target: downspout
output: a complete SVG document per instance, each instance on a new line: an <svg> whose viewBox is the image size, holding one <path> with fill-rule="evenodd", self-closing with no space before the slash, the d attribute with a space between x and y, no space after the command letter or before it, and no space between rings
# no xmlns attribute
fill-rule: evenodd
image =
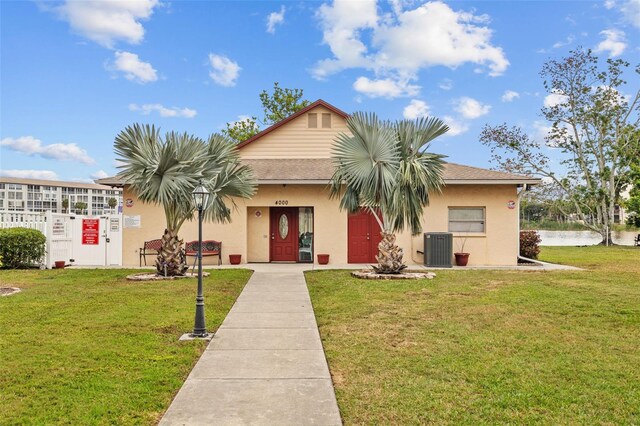
<svg viewBox="0 0 640 426"><path fill-rule="evenodd" d="M528 189L528 184L523 184L523 186L517 194L517 221L518 225L517 240L517 259L521 259L520 252L520 243L521 221L521 200L523 196Z"/></svg>

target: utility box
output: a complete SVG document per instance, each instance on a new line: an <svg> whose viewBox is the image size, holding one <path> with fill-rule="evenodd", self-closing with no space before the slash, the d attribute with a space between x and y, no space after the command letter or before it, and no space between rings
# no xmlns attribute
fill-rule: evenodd
<svg viewBox="0 0 640 426"><path fill-rule="evenodd" d="M433 232L431 233L424 233L424 265L430 267L452 268L453 246L453 233L437 232Z"/></svg>

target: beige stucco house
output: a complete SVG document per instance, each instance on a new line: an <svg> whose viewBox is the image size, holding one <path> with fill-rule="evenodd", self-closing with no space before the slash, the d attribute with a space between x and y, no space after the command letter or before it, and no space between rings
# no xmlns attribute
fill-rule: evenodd
<svg viewBox="0 0 640 426"><path fill-rule="evenodd" d="M204 224L204 239L223 241L223 262L228 263L228 254L242 254L242 262L317 262L317 254L330 254L330 264L365 263L375 262L379 230L369 214L350 215L339 209L339 201L330 199L327 185L333 173L331 148L338 132L347 132L346 121L348 114L319 99L302 110L238 145L242 161L252 167L259 185L255 196L250 200L236 199L237 207L229 224ZM424 211L423 232L452 232L454 236L454 251L458 251L464 241L470 265L512 265L517 264L519 220L519 195L526 187L540 182L528 177L448 163L444 175L446 185L441 194L432 194L430 205ZM97 181L102 184L124 187L124 206L123 265L129 266L139 265L138 251L145 241L160 238L165 230L162 207L141 203L125 183L114 177ZM423 264L423 235L398 234L397 242L404 250L406 264ZM181 236L185 241L196 240L197 224L195 220L182 226ZM217 259L205 259L205 263L217 264Z"/></svg>

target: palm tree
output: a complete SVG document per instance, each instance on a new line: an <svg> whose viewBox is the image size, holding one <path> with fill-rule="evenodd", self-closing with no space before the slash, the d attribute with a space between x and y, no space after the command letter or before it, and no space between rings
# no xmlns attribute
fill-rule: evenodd
<svg viewBox="0 0 640 426"><path fill-rule="evenodd" d="M207 141L185 133L168 132L163 140L154 126L134 124L121 131L115 139L114 149L119 161L123 162L119 174L135 193L142 202L163 205L167 225L162 240L162 247L156 261L157 273L164 275L184 275L188 267L178 232L185 221L193 219L195 208L191 193L200 180L211 194L203 212L203 221L230 222L230 209L224 202L229 202L235 207L232 197L250 198L255 192L256 185L251 169L240 163L240 157L233 143L224 136L217 134L211 135Z"/></svg>
<svg viewBox="0 0 640 426"><path fill-rule="evenodd" d="M363 208L370 209L380 227L382 238L376 258L379 264L373 268L379 273L399 273L407 267L402 262L403 252L395 243L395 233L408 227L414 236L422 231L423 208L429 203L429 193L440 191L443 184L444 156L426 152L431 141L447 132L449 127L437 118L420 119L415 121L406 120L393 123L379 121L375 114L355 113L346 122L351 134L339 133L333 149L333 158L336 169L331 181L330 190L331 198L340 198L340 208L354 213Z"/></svg>

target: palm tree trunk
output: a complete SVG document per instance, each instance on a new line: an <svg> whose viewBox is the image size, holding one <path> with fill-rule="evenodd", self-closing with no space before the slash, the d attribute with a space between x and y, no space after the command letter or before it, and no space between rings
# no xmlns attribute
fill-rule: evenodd
<svg viewBox="0 0 640 426"><path fill-rule="evenodd" d="M389 232L381 231L382 239L378 246L379 254L375 257L379 264L373 267L377 274L399 274L408 266L403 263L403 249L395 244L396 238L395 234Z"/></svg>
<svg viewBox="0 0 640 426"><path fill-rule="evenodd" d="M165 228L165 232L162 238L162 246L157 258L156 263L157 274L165 276L180 276L184 275L188 269L185 253L182 247L182 241L178 237L177 232Z"/></svg>

